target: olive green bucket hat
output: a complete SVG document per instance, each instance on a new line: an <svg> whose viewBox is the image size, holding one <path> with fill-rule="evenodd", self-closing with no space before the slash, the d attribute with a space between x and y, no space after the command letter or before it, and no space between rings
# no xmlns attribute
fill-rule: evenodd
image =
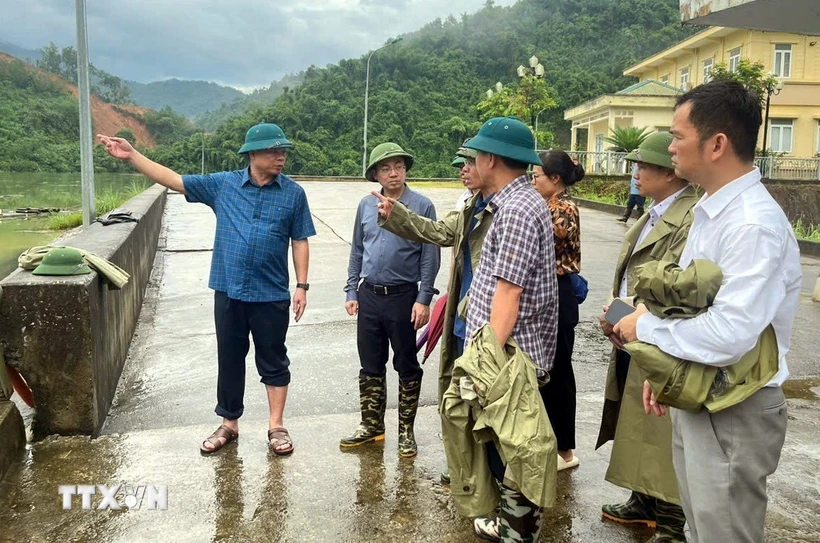
<svg viewBox="0 0 820 543"><path fill-rule="evenodd" d="M91 270L83 258L82 254L77 249L60 247L51 249L43 257L42 262L31 272L36 275L67 276L89 274Z"/></svg>
<svg viewBox="0 0 820 543"><path fill-rule="evenodd" d="M650 135L640 144L638 148L626 155L625 159L629 161L647 163L671 169L675 169L672 160L672 156L668 149L673 140L672 135L668 132L657 132Z"/></svg>
<svg viewBox="0 0 820 543"><path fill-rule="evenodd" d="M467 163L467 159L474 159L477 155L477 151L470 149L464 146L471 140L468 138L457 151L455 159L451 163L452 166L456 166L461 168L466 161Z"/></svg>
<svg viewBox="0 0 820 543"><path fill-rule="evenodd" d="M403 157L406 167L406 172L412 168L414 161L413 156L402 149L397 143L388 142L376 146L371 152L369 162L366 171L365 176L369 181L376 182L377 180L374 175L375 166L380 162L387 159L397 157Z"/></svg>
<svg viewBox="0 0 820 543"><path fill-rule="evenodd" d="M535 139L531 130L522 122L512 117L498 117L487 120L479 131L477 135L464 144L466 148L508 158L523 163L541 166L542 162L535 151Z"/></svg>
<svg viewBox="0 0 820 543"><path fill-rule="evenodd" d="M244 154L253 151L272 149L290 149L294 148L294 144L287 139L283 131L278 125L269 123L261 123L250 128L246 133L244 145L239 149L238 154Z"/></svg>

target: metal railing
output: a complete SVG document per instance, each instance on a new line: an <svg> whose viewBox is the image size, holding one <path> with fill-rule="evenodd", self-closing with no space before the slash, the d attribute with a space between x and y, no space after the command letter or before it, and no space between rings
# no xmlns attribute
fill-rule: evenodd
<svg viewBox="0 0 820 543"><path fill-rule="evenodd" d="M571 157L577 160L584 168L586 175L626 175L631 173L631 166L624 158L629 153L610 151L575 151L569 153Z"/></svg>
<svg viewBox="0 0 820 543"><path fill-rule="evenodd" d="M805 181L820 180L820 158L774 157L756 157L755 164L760 170L763 177L768 179ZM611 151L574 151L569 153L571 157L578 160L583 166L587 175L627 175L631 173L630 163L624 159L627 153Z"/></svg>
<svg viewBox="0 0 820 543"><path fill-rule="evenodd" d="M820 159L816 158L803 158L781 157L774 156L772 157L757 157L755 163L764 178L783 180L820 180Z"/></svg>

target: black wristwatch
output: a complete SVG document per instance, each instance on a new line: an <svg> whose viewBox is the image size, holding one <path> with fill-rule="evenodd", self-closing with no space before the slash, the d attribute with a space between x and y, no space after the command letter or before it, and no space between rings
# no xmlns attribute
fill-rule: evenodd
<svg viewBox="0 0 820 543"><path fill-rule="evenodd" d="M299 288L305 289L303 290L308 291L310 286L309 283L297 283L296 286L297 290Z"/></svg>

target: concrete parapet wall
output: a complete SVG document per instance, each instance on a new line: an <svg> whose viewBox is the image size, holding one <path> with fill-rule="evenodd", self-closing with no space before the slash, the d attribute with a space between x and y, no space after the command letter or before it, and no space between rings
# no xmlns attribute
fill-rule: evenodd
<svg viewBox="0 0 820 543"><path fill-rule="evenodd" d="M166 190L155 185L129 201L122 207L142 216L139 223L125 223L106 226L96 223L63 244L92 252L118 265L131 275L129 283L121 290L111 290L97 274L65 277L35 276L30 272L19 269L2 281L3 297L0 307L0 345L7 361L18 369L32 388L36 406L33 430L35 440L50 434L97 434L109 410L139 316L145 291L152 269L162 223Z"/></svg>
<svg viewBox="0 0 820 543"><path fill-rule="evenodd" d="M23 420L16 406L12 401L0 401L0 479L1 481L10 466L22 457L26 442ZM1 371L5 371L4 367Z"/></svg>

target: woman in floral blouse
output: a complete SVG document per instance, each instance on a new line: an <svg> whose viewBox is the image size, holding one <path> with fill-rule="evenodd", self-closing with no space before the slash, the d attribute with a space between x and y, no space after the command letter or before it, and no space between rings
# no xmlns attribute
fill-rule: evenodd
<svg viewBox="0 0 820 543"><path fill-rule="evenodd" d="M557 348L549 383L540 391L556 437L559 456L558 471L576 466L580 463L573 451L575 446L576 386L571 360L575 337L574 329L579 319L578 303L570 276L580 272L580 222L578 208L566 189L581 180L585 173L583 167L577 164L563 151L555 150L539 153L544 167L534 166L533 185L545 200L553 219L554 238L559 295L559 314L557 338Z"/></svg>

